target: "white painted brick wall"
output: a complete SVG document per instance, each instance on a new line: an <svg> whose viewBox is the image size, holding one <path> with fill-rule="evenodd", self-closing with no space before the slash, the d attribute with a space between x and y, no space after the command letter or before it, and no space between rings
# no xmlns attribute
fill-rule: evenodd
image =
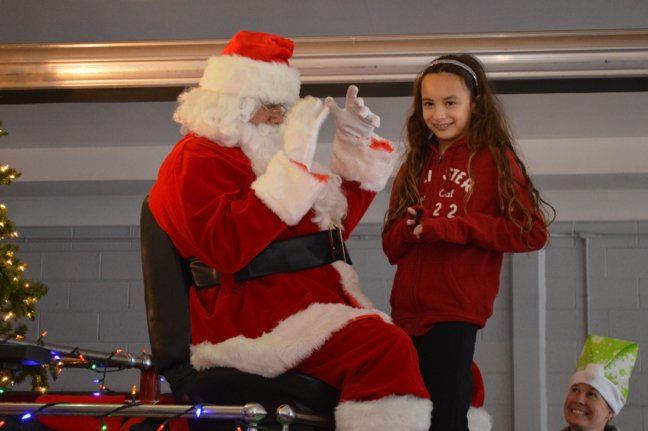
<svg viewBox="0 0 648 431"><path fill-rule="evenodd" d="M642 300L648 276L648 243L646 239L648 231L646 223L582 223L556 225L555 231L565 234L574 233L591 234L589 239L554 238L547 254L548 263L547 352L548 375L549 429L559 429L562 424L562 407L567 381L582 347L582 342L587 331L587 311L589 315L590 332L620 338L635 340L640 343L640 356L631 380L629 400L615 423L623 430L648 430L648 385L647 372L642 365L642 357L648 349L648 308ZM585 278L586 257L588 255L589 286ZM589 288L589 311L586 307L586 292Z"/></svg>
<svg viewBox="0 0 648 431"><path fill-rule="evenodd" d="M37 305L38 320L29 323L28 339L34 339L43 331L47 331L46 343L104 352L122 349L137 355L148 348L148 342L139 250L139 229L135 227L83 227L77 228L64 227L60 228L20 228L19 258L29 266L25 278L43 281L48 287L48 293ZM89 370L66 369L56 381L49 383L52 391L95 391L98 386L93 380L103 377ZM139 384L139 373L136 369L107 374L106 383L111 390L130 391L132 384Z"/></svg>
<svg viewBox="0 0 648 431"><path fill-rule="evenodd" d="M576 362L587 330L585 256L589 255L589 323L591 332L617 337L637 340L640 344L640 357L631 381L629 401L616 423L623 429L648 431L648 371L642 363L641 356L648 348L648 223L560 223L552 227L553 238L546 254L547 305L546 310L546 343L548 431L563 427L562 405L569 376ZM37 304L38 319L29 323L28 338L35 338L43 329L48 331L46 342L108 352L120 348L136 354L148 348L139 248L139 232L137 227L63 227L59 228L20 228L19 258L29 266L26 277L46 282L50 292ZM513 426L514 413L513 386L513 330L511 261L508 255L504 261L500 292L495 304L495 313L478 336L476 356L486 383L486 407L495 419L495 430L510 431ZM347 245L366 292L380 309L389 312L389 293L395 268L389 264L382 253L379 224L367 224L359 226ZM56 382L51 383L51 390L72 391L94 391L97 385L91 381L99 377L89 370L66 369ZM140 382L136 369L108 374L106 383L112 390L129 391L131 386ZM595 234L586 243L585 239L570 236L580 232Z"/></svg>

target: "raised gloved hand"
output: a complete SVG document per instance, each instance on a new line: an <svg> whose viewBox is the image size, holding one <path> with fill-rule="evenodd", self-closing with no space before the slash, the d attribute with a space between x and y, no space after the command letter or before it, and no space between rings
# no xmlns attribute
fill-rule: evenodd
<svg viewBox="0 0 648 431"><path fill-rule="evenodd" d="M340 108L332 97L327 97L325 101L326 106L330 109L336 125L337 131L352 138L368 138L372 136L374 129L380 126L380 117L375 114L364 104L364 99L357 97L359 89L354 85L350 85L347 90L344 108Z"/></svg>
<svg viewBox="0 0 648 431"><path fill-rule="evenodd" d="M289 159L303 164L309 171L314 157L319 131L322 124L328 115L329 110L320 100L309 95L302 99L288 112L285 125L282 132L283 138L283 148L286 155Z"/></svg>

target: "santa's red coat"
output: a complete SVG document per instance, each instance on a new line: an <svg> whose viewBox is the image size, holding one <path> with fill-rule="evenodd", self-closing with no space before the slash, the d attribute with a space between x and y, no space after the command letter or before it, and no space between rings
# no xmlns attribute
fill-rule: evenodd
<svg viewBox="0 0 648 431"><path fill-rule="evenodd" d="M239 147L229 148L190 133L177 144L161 166L158 178L150 193L150 207L156 219L184 257L196 257L221 272L221 286L197 291L192 289L190 295L192 327L192 364L198 369L220 366L229 366L267 376L275 376L293 367L307 357L333 333L357 318L378 315L388 321L387 316L375 309L360 290L357 275L351 266L341 262L295 273L272 275L235 284L233 274L241 269L273 241L300 236L322 230L313 220L316 215L310 207L326 186L325 182L288 160L280 153L271 161L266 173L256 177L253 173L249 159ZM346 198L347 206L343 229L345 237L354 229L375 196L375 191L363 188L360 182L342 179L340 188Z"/></svg>

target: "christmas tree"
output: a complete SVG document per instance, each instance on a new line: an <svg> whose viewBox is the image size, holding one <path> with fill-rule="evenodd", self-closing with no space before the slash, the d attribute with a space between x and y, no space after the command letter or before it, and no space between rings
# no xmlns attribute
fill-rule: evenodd
<svg viewBox="0 0 648 431"><path fill-rule="evenodd" d="M18 246L10 242L18 236L14 223L7 217L7 210L4 204L0 202L0 341L6 342L11 339L24 339L27 329L24 319L34 320L36 315L35 310L36 304L41 297L47 293L47 288L43 283L30 281L23 279L23 274L27 268L26 264L20 261L17 255ZM47 390L47 371L45 366L37 365L33 366L24 366L17 370L0 369L0 391L29 377L31 378L32 390L43 392ZM0 164L0 186L8 185L22 174L7 165ZM0 120L0 139L8 134L2 127Z"/></svg>

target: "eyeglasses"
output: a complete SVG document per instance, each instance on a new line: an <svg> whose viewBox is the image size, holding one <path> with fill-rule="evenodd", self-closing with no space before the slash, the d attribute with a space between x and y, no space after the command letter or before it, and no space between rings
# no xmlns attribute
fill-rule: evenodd
<svg viewBox="0 0 648 431"><path fill-rule="evenodd" d="M279 116L284 117L288 111L288 107L282 104L262 103L261 105L262 109L263 109L270 113L270 114Z"/></svg>

